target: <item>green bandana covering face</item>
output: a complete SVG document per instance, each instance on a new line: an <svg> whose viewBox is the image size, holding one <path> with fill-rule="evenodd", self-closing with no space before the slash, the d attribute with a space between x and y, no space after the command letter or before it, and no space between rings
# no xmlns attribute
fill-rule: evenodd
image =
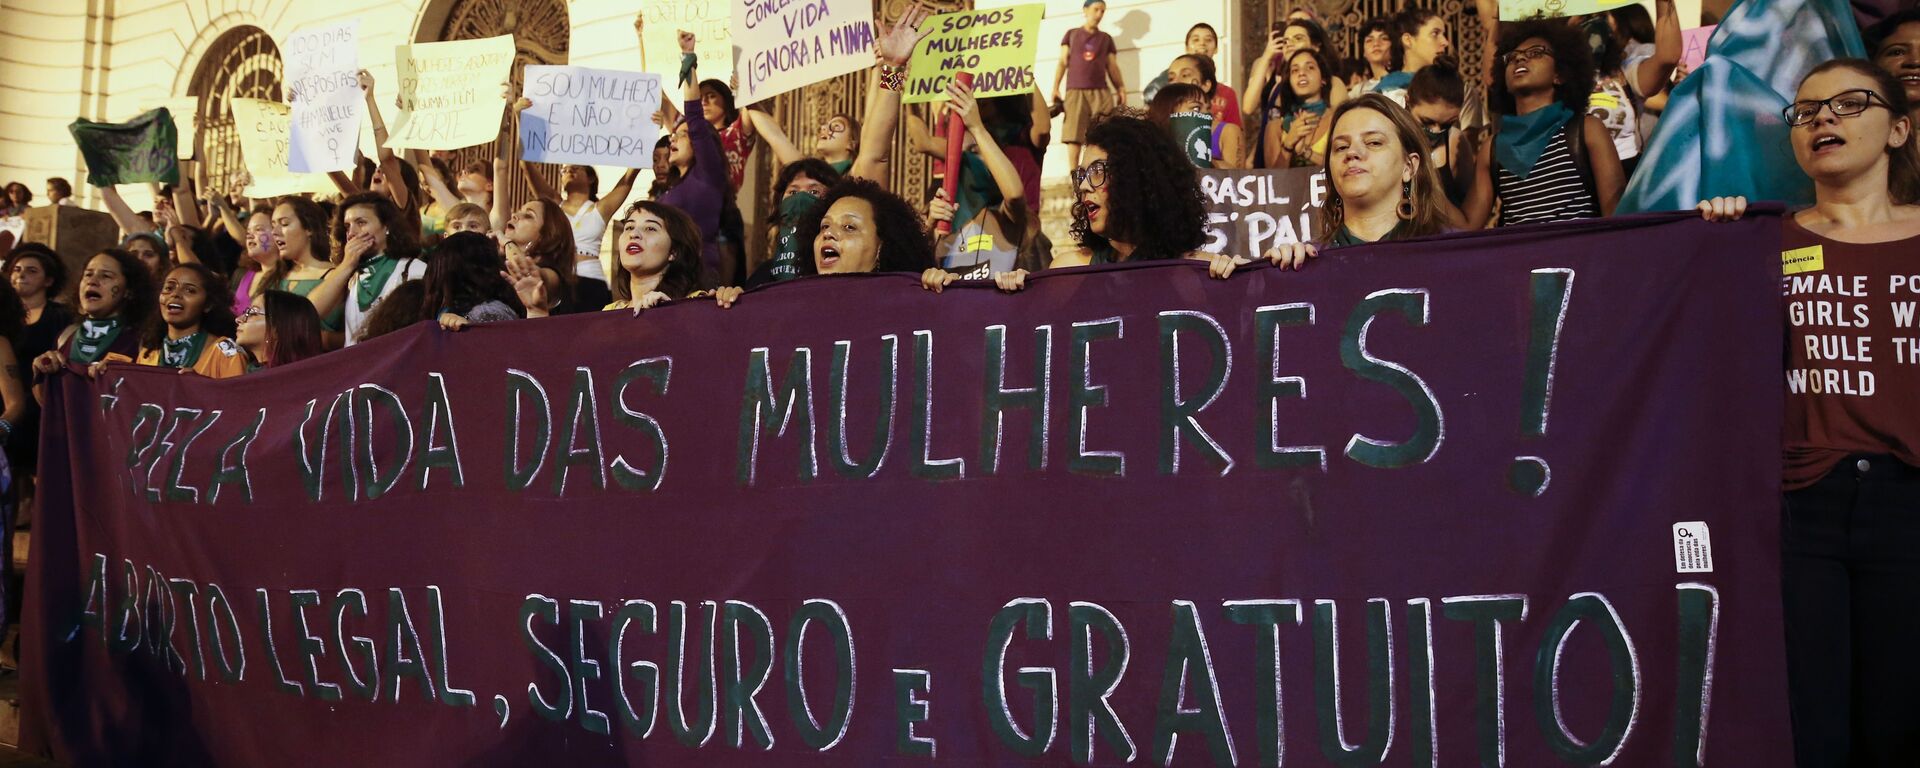
<svg viewBox="0 0 1920 768"><path fill-rule="evenodd" d="M72 340L69 358L71 362L89 364L99 361L124 329L118 315L102 319L82 319Z"/></svg>
<svg viewBox="0 0 1920 768"><path fill-rule="evenodd" d="M1210 114L1199 112L1183 112L1170 115L1169 125L1173 136L1185 155L1196 168L1212 168L1212 135L1213 121Z"/></svg>
<svg viewBox="0 0 1920 768"><path fill-rule="evenodd" d="M381 254L364 258L358 273L358 282L356 290L356 299L361 312L369 312L379 298L400 261Z"/></svg>
<svg viewBox="0 0 1920 768"><path fill-rule="evenodd" d="M164 367L183 369L191 367L199 358L207 338L206 331L198 331L180 339L164 339L161 362Z"/></svg>
<svg viewBox="0 0 1920 768"><path fill-rule="evenodd" d="M796 192L783 199L779 208L780 225L777 231L770 271L771 278L777 282L799 277L799 262L801 247L797 235L798 224L802 216L810 212L821 199L811 192Z"/></svg>

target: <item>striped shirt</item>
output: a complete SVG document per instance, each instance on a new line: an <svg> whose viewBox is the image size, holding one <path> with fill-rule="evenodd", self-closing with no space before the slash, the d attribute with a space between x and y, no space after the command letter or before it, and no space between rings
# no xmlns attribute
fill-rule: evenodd
<svg viewBox="0 0 1920 768"><path fill-rule="evenodd" d="M1600 217L1601 213L1595 198L1587 188L1571 152L1568 137L1571 127L1584 125L1585 115L1576 115L1552 138L1526 178L1520 179L1495 161L1495 192L1501 205L1498 223L1502 226Z"/></svg>

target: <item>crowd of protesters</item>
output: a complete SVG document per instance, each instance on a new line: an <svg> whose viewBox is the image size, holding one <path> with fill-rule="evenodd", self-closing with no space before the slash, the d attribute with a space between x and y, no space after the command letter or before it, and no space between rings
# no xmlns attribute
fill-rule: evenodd
<svg viewBox="0 0 1920 768"><path fill-rule="evenodd" d="M1220 280L1256 259L1299 270L1330 249L1465 230L1612 215L1643 157L1671 87L1683 79L1680 20L1671 0L1583 17L1499 22L1491 1L1479 5L1483 76L1464 74L1445 18L1416 7L1358 28L1359 58L1344 59L1311 11L1296 11L1276 27L1240 82L1215 63L1222 41L1213 26L1199 22L1131 108L1101 0L1085 0L1084 23L1066 34L1051 92L975 99L965 86L950 85L936 124L956 114L963 128L956 193L938 190L916 204L888 186L897 132L917 151L945 160L950 145L901 106L901 86L930 9L917 4L877 31L875 72L861 114L829 114L804 153L768 113L737 107L728 84L695 72L694 36L681 31L681 98L656 117L668 132L655 149L656 183L637 194L631 171L603 195L594 167L564 166L553 186L530 166L534 199L510 208L502 179L514 134L502 130L502 160L453 167L446 153L393 153L375 116L379 153L353 174L334 174L340 196L246 200L231 188L197 190L189 183L161 190L152 212L134 212L111 186L100 191L124 238L73 273L45 244L15 243L5 262L11 290L0 290L0 357L13 375L0 377L0 424L16 476L35 466L38 381L63 369L95 375L111 362L167 367L215 379L290 365L423 321L454 332L470 325L602 310L636 313L694 297L733 307L758 286L825 273L901 272L936 292L961 279L987 279L1012 292L1041 270L1152 259L1203 259ZM1920 591L1920 375L1886 366L1880 385L1908 395L1866 404L1829 393L1790 393L1783 465L1786 616L1795 735L1802 765L1895 764L1920 754L1920 668L1904 658L1920 641L1920 618L1907 608ZM1816 203L1785 218L1787 248L1822 246L1828 268L1920 274L1920 14L1909 8L1866 30L1868 58L1828 61L1806 76L1785 115L1797 164L1814 181ZM1255 255L1201 252L1206 219L1195 168L1322 168L1329 179L1321 232ZM1040 226L1040 167L1053 142L1065 143L1072 171L1071 247L1055 247ZM768 188L741 190L747 158L763 142L779 168ZM741 200L765 211L765 252L750 253ZM1715 197L1699 207L1710 221L1743 216L1746 200ZM0 202L0 218L34 205L33 190L13 182ZM48 178L45 205L73 205L70 183ZM1804 340L1789 327L1789 359ZM361 75L370 105L378 84ZM611 229L612 260L599 256ZM507 93L515 110L536 105Z"/></svg>

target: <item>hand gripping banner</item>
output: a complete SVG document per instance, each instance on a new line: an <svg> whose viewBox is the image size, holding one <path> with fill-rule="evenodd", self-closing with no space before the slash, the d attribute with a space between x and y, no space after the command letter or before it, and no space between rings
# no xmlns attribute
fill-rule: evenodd
<svg viewBox="0 0 1920 768"><path fill-rule="evenodd" d="M1302 272L1253 267L1222 282L1191 261L1052 271L1012 296L978 282L927 293L912 274L809 278L750 293L728 311L706 302L442 331L423 326L296 365L217 383L154 368L111 367L96 381L65 373L50 381L23 667L29 743L75 764L210 765L1160 765L1785 765L1789 758L1777 551L1781 362L1777 215L1713 225L1671 213L1328 251Z"/></svg>

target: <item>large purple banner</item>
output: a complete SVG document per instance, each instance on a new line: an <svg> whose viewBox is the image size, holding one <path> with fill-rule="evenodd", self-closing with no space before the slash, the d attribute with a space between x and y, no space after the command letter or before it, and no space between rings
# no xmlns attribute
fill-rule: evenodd
<svg viewBox="0 0 1920 768"><path fill-rule="evenodd" d="M703 302L441 332L424 326L287 368L218 383L134 366L51 382L23 645L28 742L79 765L1158 765L1786 765L1789 759L1777 554L1781 355L1776 215L1719 225L1658 215L1338 250L1297 272L1255 267L1221 282L1194 261L1066 270L1039 275L1017 296L969 283L934 295L903 275L803 279L749 294L728 311Z"/></svg>

